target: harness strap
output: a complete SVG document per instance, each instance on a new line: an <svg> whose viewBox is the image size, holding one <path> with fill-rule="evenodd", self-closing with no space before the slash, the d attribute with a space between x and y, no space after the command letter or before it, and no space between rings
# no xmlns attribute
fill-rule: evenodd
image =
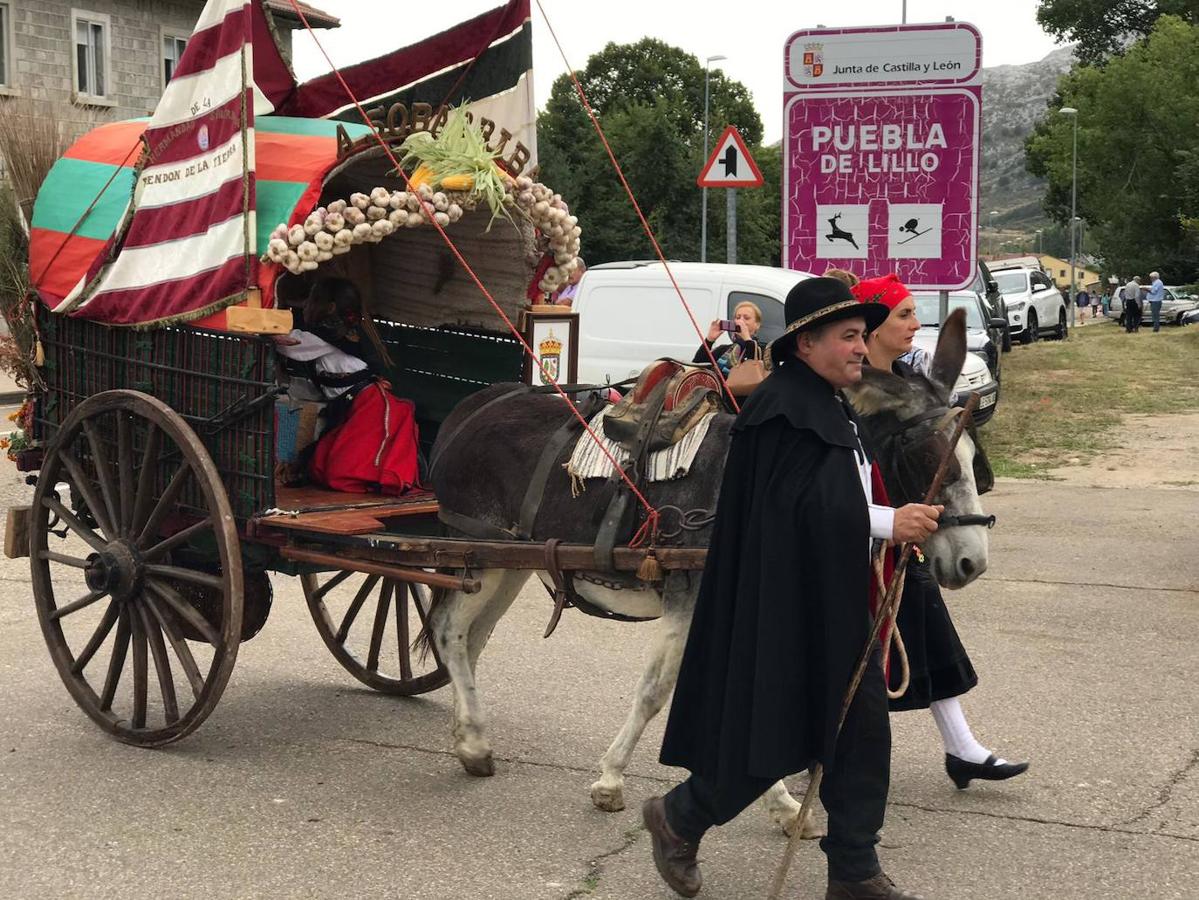
<svg viewBox="0 0 1199 900"><path fill-rule="evenodd" d="M571 416L550 436L545 445L530 479L526 493L521 505L515 531L521 537L527 539L532 537L536 517L545 493L549 477L561 451L575 436L580 424L577 418ZM595 411L589 406L579 412L588 419Z"/></svg>
<svg viewBox="0 0 1199 900"><path fill-rule="evenodd" d="M543 637L549 638L556 628L566 607L573 606L576 597L571 573L562 571L557 549L562 542L558 539L550 539L545 544L546 570L554 584L553 596L554 608Z"/></svg>
<svg viewBox="0 0 1199 900"><path fill-rule="evenodd" d="M509 541L519 538L514 532L485 521L453 512L441 506L438 512L438 517L441 522L453 529L467 535L479 539Z"/></svg>
<svg viewBox="0 0 1199 900"><path fill-rule="evenodd" d="M938 528L969 526L983 526L989 529L993 528L996 522L996 515L987 515L967 514L965 515L954 515L942 516L938 521Z"/></svg>

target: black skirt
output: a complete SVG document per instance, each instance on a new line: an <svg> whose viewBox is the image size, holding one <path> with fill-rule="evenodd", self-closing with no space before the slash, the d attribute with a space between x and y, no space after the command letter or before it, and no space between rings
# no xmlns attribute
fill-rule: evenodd
<svg viewBox="0 0 1199 900"><path fill-rule="evenodd" d="M907 651L910 670L910 684L903 697L888 702L891 712L928 708L931 702L964 694L977 684L977 675L953 625L939 587L926 562L920 562L913 557L906 570L906 577L898 619L899 628ZM893 646L890 660L889 687L897 689L903 676Z"/></svg>

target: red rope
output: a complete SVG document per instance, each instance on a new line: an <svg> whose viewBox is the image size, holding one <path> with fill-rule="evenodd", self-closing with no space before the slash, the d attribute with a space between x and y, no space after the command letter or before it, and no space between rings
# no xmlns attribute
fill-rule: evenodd
<svg viewBox="0 0 1199 900"><path fill-rule="evenodd" d="M720 369L705 337L673 274L662 250L626 179L622 169L590 104L573 68L570 64L540 1L536 1L546 25L558 49L576 91L603 145L621 183L657 256L662 263L671 282L706 352L734 410L739 413L740 407Z"/></svg>
<svg viewBox="0 0 1199 900"><path fill-rule="evenodd" d="M551 377L523 336L483 284L441 224L435 220L433 206L416 191L416 195L429 220L460 264L539 370L545 383L549 383L566 402L570 410L643 506L647 513L646 526L652 524L652 533L657 531L658 512L648 501L591 427L571 399L561 388L557 380ZM304 13L295 0L290 0L293 9L313 40L348 97L410 190L411 182L387 143L373 123L317 38Z"/></svg>

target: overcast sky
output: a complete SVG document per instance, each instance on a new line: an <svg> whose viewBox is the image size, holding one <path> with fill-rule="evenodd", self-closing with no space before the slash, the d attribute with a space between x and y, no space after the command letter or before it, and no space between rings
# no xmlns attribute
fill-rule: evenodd
<svg viewBox="0 0 1199 900"><path fill-rule="evenodd" d="M778 0L713 0L705 3L677 0L542 0L542 4L572 67L583 68L588 58L609 42L630 43L650 35L703 58L723 54L727 60L713 64L749 88L764 124L767 143L781 137L783 43L792 32L817 25L834 26L892 24L901 21L902 0L842 0L830 3L801 2L787 4L792 10L780 16ZM315 6L341 18L341 29L316 32L336 66L348 65L415 42L498 5L501 0L446 0L428 5L365 0L309 0ZM1054 41L1036 23L1037 0L908 0L908 23L943 21L949 15L977 26L983 35L984 65L1018 64L1038 60L1054 49ZM542 108L555 78L566 69L535 0L533 0L535 93L538 107ZM296 33L294 55L297 75L304 80L328 70L309 36Z"/></svg>

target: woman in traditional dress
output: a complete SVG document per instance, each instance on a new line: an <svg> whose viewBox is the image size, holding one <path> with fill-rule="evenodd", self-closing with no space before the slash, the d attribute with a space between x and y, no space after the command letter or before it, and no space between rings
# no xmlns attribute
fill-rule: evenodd
<svg viewBox="0 0 1199 900"><path fill-rule="evenodd" d="M960 790L968 786L972 779L1003 780L1025 772L1028 762L1011 763L1001 758L977 741L964 715L958 698L977 684L977 675L954 627L937 582L917 548L908 564L897 624L907 652L911 679L905 694L889 702L891 711L930 709L944 743L946 772ZM927 375L932 355L912 345L919 326L914 298L894 274L857 282L851 289L859 302L881 302L891 310L887 319L867 339L868 362L872 367L907 378ZM893 691L899 678L898 665L892 665L889 678Z"/></svg>

